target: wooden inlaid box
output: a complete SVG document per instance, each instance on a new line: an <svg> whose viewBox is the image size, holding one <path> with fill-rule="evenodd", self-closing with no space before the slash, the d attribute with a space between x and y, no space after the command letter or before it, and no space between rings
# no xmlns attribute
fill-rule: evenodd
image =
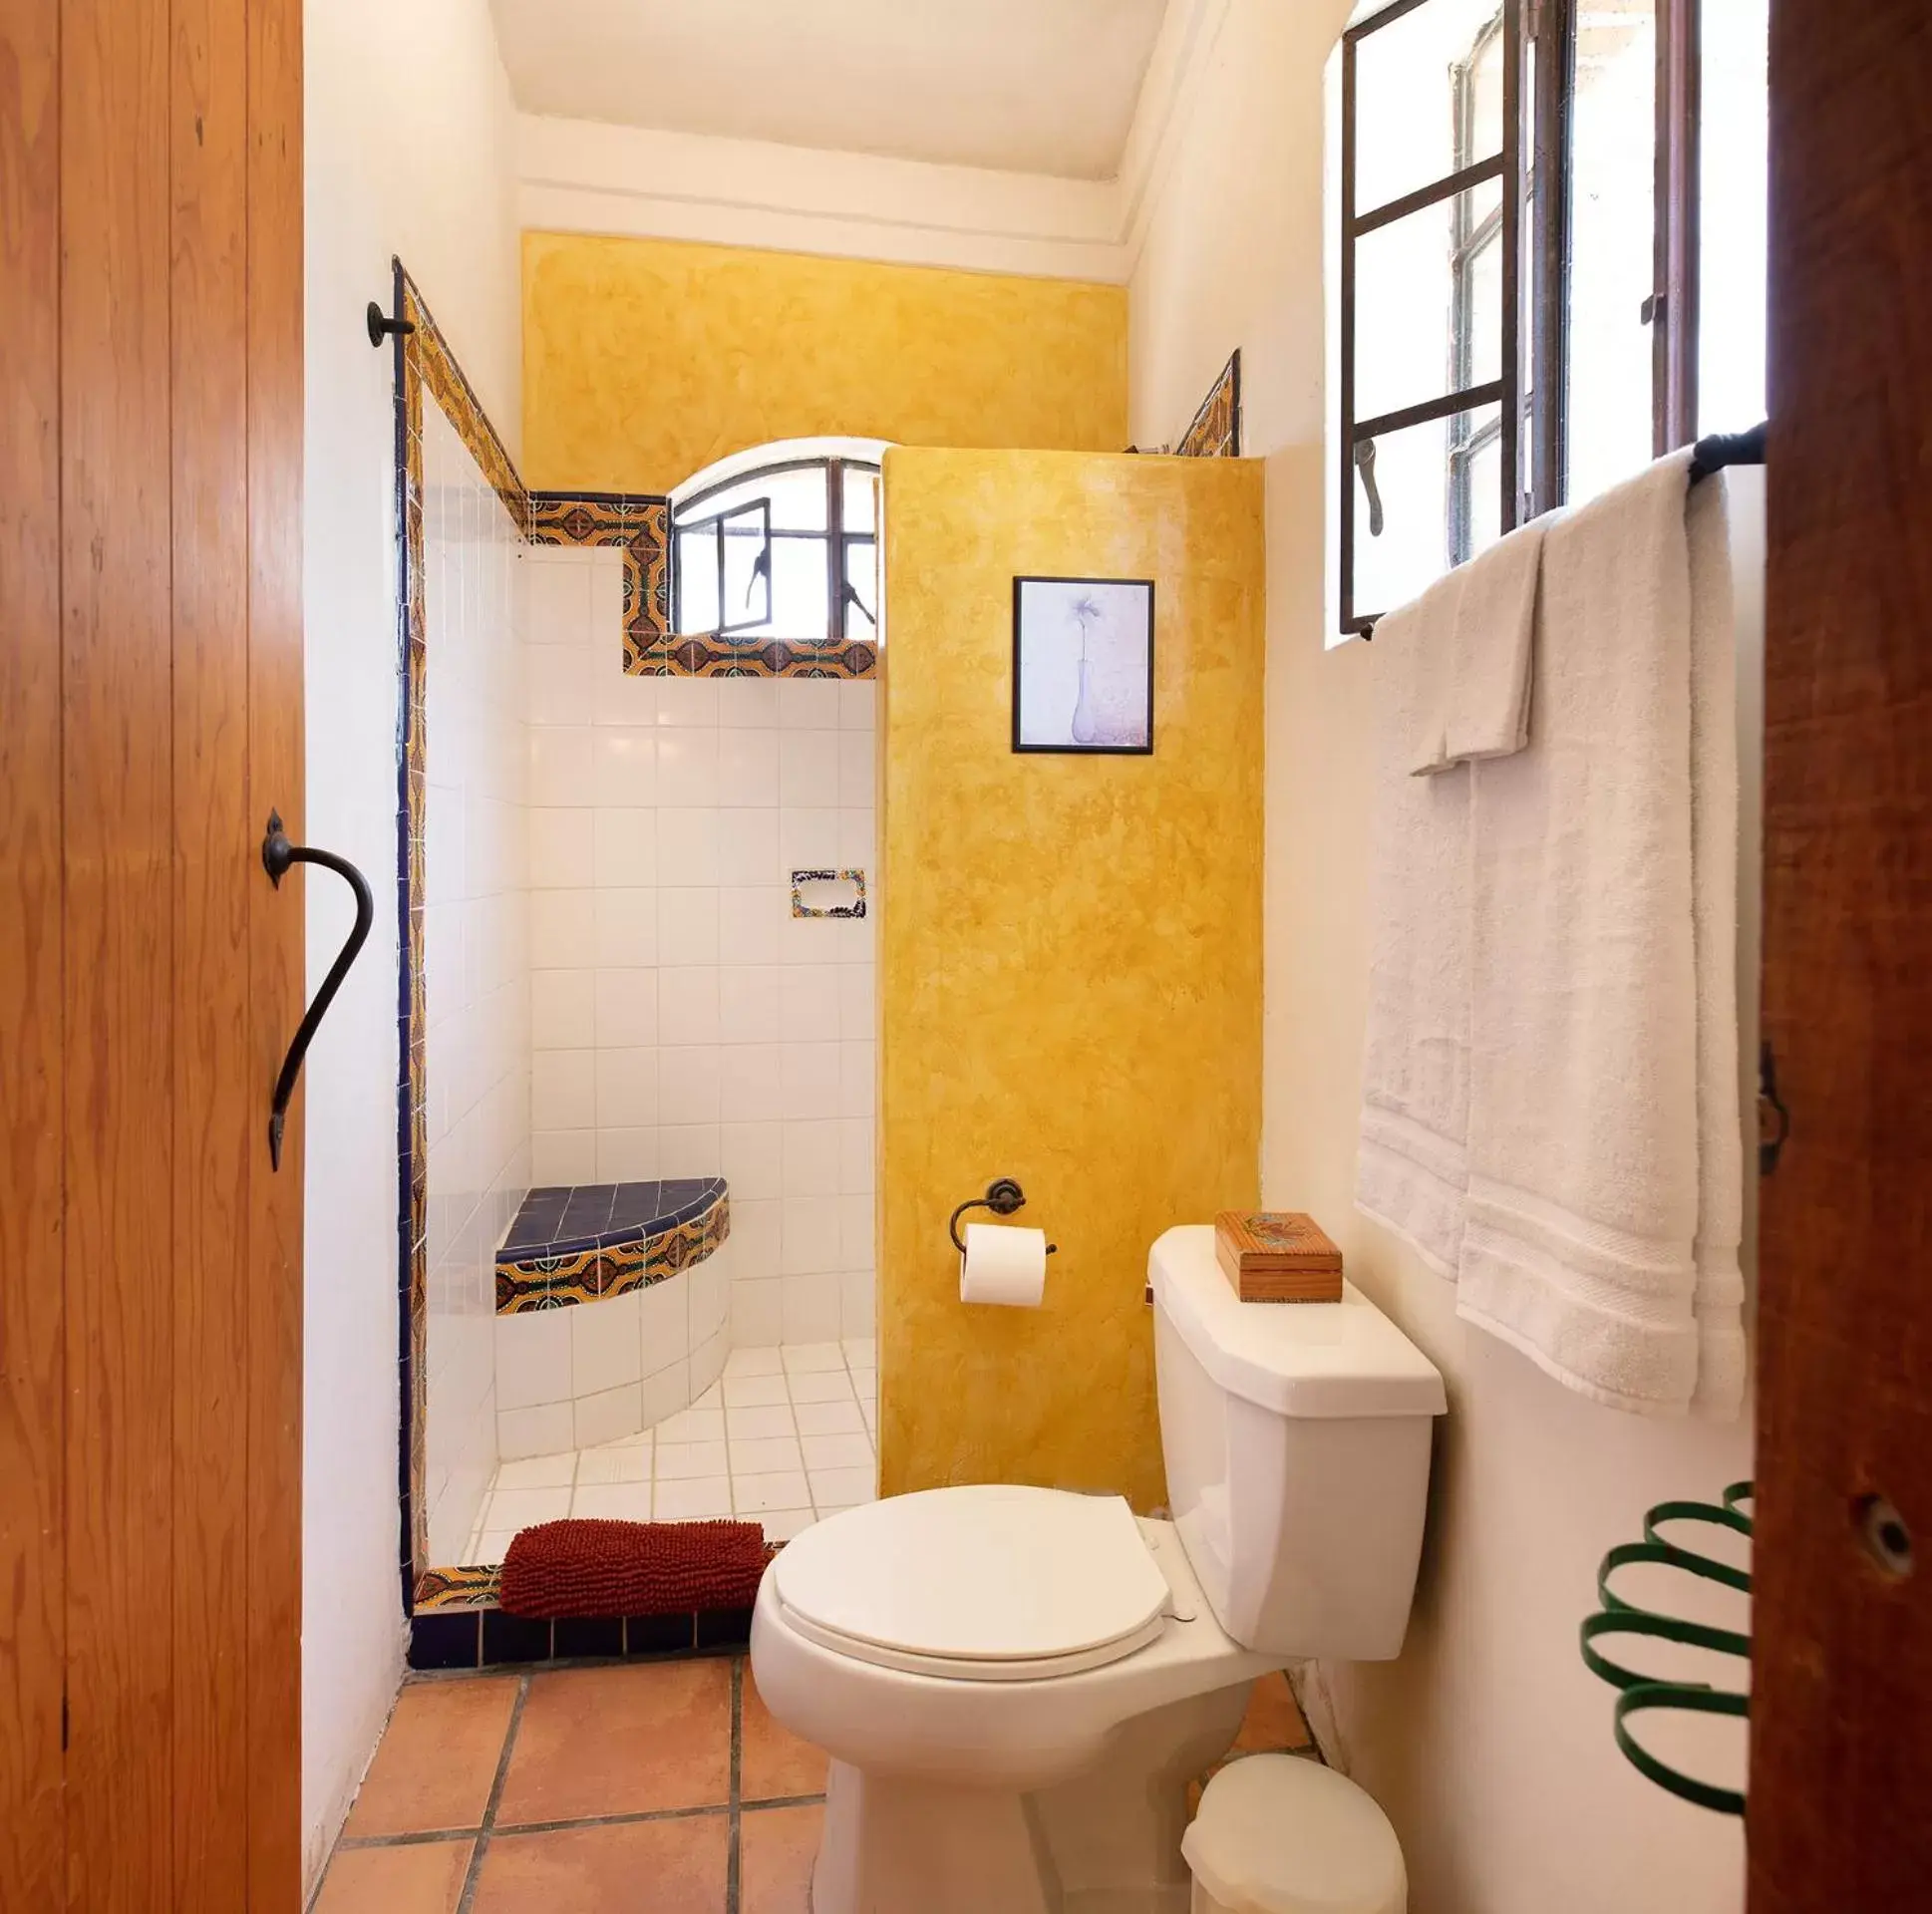
<svg viewBox="0 0 1932 1914"><path fill-rule="evenodd" d="M1243 1302L1333 1302L1341 1300L1343 1289L1343 1260L1340 1250L1309 1215L1298 1212L1222 1211L1215 1218L1217 1260Z"/></svg>

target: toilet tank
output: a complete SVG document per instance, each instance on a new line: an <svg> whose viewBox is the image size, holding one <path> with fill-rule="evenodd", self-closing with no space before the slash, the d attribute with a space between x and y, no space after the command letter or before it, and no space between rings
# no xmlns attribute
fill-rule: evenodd
<svg viewBox="0 0 1932 1914"><path fill-rule="evenodd" d="M1187 1556L1223 1630L1247 1649L1290 1658L1390 1659L1400 1652L1410 1612L1424 1526L1433 1420L1448 1408L1441 1375L1399 1329L1351 1284L1333 1304L1241 1303L1218 1263L1212 1226L1190 1225L1167 1230L1149 1251L1159 1415L1171 1508Z"/></svg>

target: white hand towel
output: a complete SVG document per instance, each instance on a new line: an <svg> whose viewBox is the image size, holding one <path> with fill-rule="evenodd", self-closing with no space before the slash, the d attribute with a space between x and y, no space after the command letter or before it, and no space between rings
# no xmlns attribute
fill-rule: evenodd
<svg viewBox="0 0 1932 1914"><path fill-rule="evenodd" d="M1551 520L1547 515L1518 528L1449 575L1444 586L1455 581L1446 642L1436 642L1424 666L1410 769L1418 775L1436 774L1457 763L1514 754L1528 744L1533 630L1543 544Z"/></svg>
<svg viewBox="0 0 1932 1914"><path fill-rule="evenodd" d="M1468 1080L1468 771L1464 767L1431 779L1411 776L1417 716L1432 672L1450 635L1461 579L1453 572L1414 603L1380 620L1373 644L1375 727L1370 858L1371 965L1357 1184L1357 1207L1407 1240L1442 1275L1453 1277L1461 1251Z"/></svg>
<svg viewBox="0 0 1932 1914"><path fill-rule="evenodd" d="M1736 1076L1736 1008L1726 1023L1717 971L1735 962L1724 930L1735 908L1735 758L1727 781L1715 734L1734 722L1724 699L1732 634L1715 582L1725 557L1700 553L1698 608L1713 621L1694 648L1687 454L1676 455L1551 526L1544 541L1532 748L1471 767L1471 1026L1467 1218L1459 1267L1457 1312L1505 1339L1577 1392L1616 1408L1651 1414L1682 1414L1698 1392L1702 1339L1710 1344L1714 1404L1729 1390L1736 1228L1717 1185L1738 1180L1701 1148L1703 1124L1722 1125L1718 1078ZM1709 1210L1710 1280L1699 1285L1700 1214ZM1711 773L1707 806L1691 794ZM1716 764L1693 765L1694 744Z"/></svg>

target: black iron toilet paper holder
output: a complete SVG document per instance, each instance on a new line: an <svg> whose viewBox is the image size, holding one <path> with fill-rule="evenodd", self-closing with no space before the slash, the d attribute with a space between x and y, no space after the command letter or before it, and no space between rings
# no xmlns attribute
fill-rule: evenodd
<svg viewBox="0 0 1932 1914"><path fill-rule="evenodd" d="M1016 1180L1002 1177L990 1183L984 1197L965 1200L953 1210L948 1225L949 1236L956 1251L963 1256L966 1249L960 1233L959 1219L967 1210L984 1206L1000 1216L1007 1216L1025 1206L1026 1198L1023 1190ZM1057 1253L1057 1245L1048 1242L1045 1254Z"/></svg>

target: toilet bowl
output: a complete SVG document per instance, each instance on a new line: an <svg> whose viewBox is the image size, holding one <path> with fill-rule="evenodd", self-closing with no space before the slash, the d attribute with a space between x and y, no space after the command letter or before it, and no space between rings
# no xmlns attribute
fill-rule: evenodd
<svg viewBox="0 0 1932 1914"><path fill-rule="evenodd" d="M1187 1785L1233 1742L1253 1679L1300 1656L1389 1657L1401 1649L1420 1547L1432 1418L1446 1407L1440 1376L1352 1286L1338 1305L1241 1304L1218 1272L1211 1228L1167 1231L1149 1255L1161 1429L1175 1519L1136 1518L1124 1501L1017 1484L927 1489L836 1514L800 1534L767 1568L754 1613L751 1652L760 1694L775 1718L830 1755L825 1818L812 1889L813 1914L1182 1914L1191 1891L1180 1847Z"/></svg>
<svg viewBox="0 0 1932 1914"><path fill-rule="evenodd" d="M814 1913L1007 1913L1148 1914L1187 1907L1187 1874L1179 1853L1186 1785L1232 1743L1253 1681L1280 1662L1230 1641L1206 1604L1171 1522L1133 1519L1124 1504L1038 1489L962 1488L911 1494L830 1517L788 1546L766 1573L754 1615L751 1647L761 1698L776 1717L831 1755L825 1835L813 1881ZM877 1550L928 1543L938 1522L952 1522L962 1555L977 1545L1051 1574L1067 1562L1019 1547L1049 1531L1097 1544L1103 1529L1080 1518L1091 1507L1118 1514L1126 1531L1084 1553L1082 1602L1063 1598L1049 1617L1024 1601L978 1614L992 1629L950 1628L973 1612L964 1601L905 1602L896 1628L871 1604L867 1636L845 1638L822 1617L849 1613L789 1559L809 1539L822 1561L868 1562ZM1049 1649L1009 1660L984 1657L985 1638L1005 1621ZM1142 1576L1158 1587L1152 1613L1109 1638L1126 1611L1140 1608Z"/></svg>

